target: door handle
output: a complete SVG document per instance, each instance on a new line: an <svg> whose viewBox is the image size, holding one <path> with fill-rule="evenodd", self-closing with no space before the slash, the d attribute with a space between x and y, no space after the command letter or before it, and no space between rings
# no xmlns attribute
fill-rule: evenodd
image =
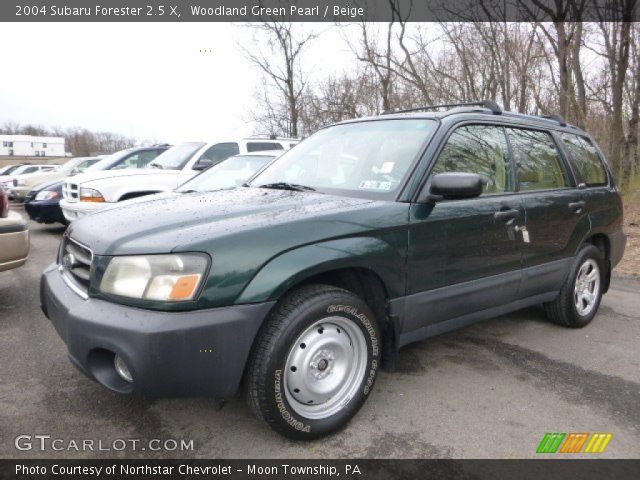
<svg viewBox="0 0 640 480"><path fill-rule="evenodd" d="M506 221L519 218L520 216L520 211L515 209L510 209L508 210L501 210L494 213L494 219Z"/></svg>
<svg viewBox="0 0 640 480"><path fill-rule="evenodd" d="M575 212L576 213L581 213L581 212L584 208L586 204L585 201L578 201L576 202L572 202L568 204L569 208Z"/></svg>

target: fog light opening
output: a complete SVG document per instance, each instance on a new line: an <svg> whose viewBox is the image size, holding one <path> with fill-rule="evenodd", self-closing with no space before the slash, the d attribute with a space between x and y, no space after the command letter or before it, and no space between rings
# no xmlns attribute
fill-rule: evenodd
<svg viewBox="0 0 640 480"><path fill-rule="evenodd" d="M128 367L122 358L117 354L114 359L114 366L116 371L120 377L124 380L129 383L133 383L133 378L131 373Z"/></svg>

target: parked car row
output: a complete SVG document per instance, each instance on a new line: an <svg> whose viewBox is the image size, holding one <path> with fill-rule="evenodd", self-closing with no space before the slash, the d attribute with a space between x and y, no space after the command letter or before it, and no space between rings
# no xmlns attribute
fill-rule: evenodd
<svg viewBox="0 0 640 480"><path fill-rule="evenodd" d="M182 185L183 189L200 188L221 189L239 186L279 154L297 143L296 139L249 138L237 141L215 142L189 142L174 146L166 144L126 149L105 157L81 157L72 159L63 165L15 165L4 167L1 186L7 185L2 194L8 208L8 199L24 202L25 213L33 220L43 224L59 223L66 225L80 216L150 194L172 191ZM7 263L6 269L23 265L22 261ZM11 219L14 223L20 215L12 211ZM188 182L196 176L196 182ZM260 151L263 147L271 150Z"/></svg>
<svg viewBox="0 0 640 480"><path fill-rule="evenodd" d="M206 143L202 142L186 142L167 150L144 165L152 168L131 167L127 168L94 168L82 175L69 180L63 188L63 198L61 206L65 218L70 221L122 201L146 195L173 190L200 172L217 164L232 156L260 151L283 151L298 143L294 139L249 138L236 141L227 141Z"/></svg>
<svg viewBox="0 0 640 480"><path fill-rule="evenodd" d="M3 172L0 176L0 184L11 197L11 190L16 184L16 182L33 175L40 173L53 172L57 170L60 166L56 164L24 164L20 165L10 165L4 168Z"/></svg>
<svg viewBox="0 0 640 480"><path fill-rule="evenodd" d="M114 392L167 396L206 395L222 404L242 389L253 412L277 432L291 439L315 439L343 427L366 402L381 367L393 370L399 347L517 309L542 304L551 322L575 329L591 323L625 247L621 200L608 165L590 135L559 117L545 118L505 112L491 100L442 111L439 106L348 121L324 128L291 150L280 140L282 155L252 152L249 141L178 145L158 156L146 170L89 172L68 179L63 188L65 216L73 221L63 236L58 260L44 271L41 284L42 309L66 343L71 361L87 376Z"/></svg>

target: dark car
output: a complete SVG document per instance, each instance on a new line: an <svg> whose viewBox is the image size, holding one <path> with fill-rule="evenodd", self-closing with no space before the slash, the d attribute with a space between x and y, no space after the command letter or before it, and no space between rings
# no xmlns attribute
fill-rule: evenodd
<svg viewBox="0 0 640 480"><path fill-rule="evenodd" d="M58 262L44 271L41 289L43 309L67 345L72 362L85 374L115 392L158 395L206 395L225 401L243 387L252 411L280 433L294 439L313 439L342 427L361 407L371 390L381 365L392 370L399 347L517 309L542 304L552 322L571 328L585 327L594 317L625 246L620 196L604 157L588 134L557 117L545 118L504 112L492 101L442 111L395 113L345 122L322 129L268 165L244 187L214 192L185 191L103 211L72 223L62 242Z"/></svg>
<svg viewBox="0 0 640 480"><path fill-rule="evenodd" d="M25 199L24 208L30 219L40 223L48 224L57 223L68 225L68 221L65 218L60 207L59 203L62 196L63 181L57 181L44 183L36 186L28 193Z"/></svg>

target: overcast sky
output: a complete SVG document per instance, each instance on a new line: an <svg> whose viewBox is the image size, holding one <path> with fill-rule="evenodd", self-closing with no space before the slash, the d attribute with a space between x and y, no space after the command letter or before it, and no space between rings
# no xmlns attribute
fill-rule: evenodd
<svg viewBox="0 0 640 480"><path fill-rule="evenodd" d="M250 121L250 110L254 100L254 93L261 83L259 71L247 61L237 44L250 45L253 32L243 25L223 23L119 23L40 23L36 24L0 23L0 44L2 48L2 73L0 77L0 124L10 121L48 126L80 126L95 130L107 130L142 139L154 139L171 142L237 137L259 132ZM304 67L313 79L353 68L354 59L340 32L329 24L303 24L303 28L324 32L319 40L310 46Z"/></svg>

